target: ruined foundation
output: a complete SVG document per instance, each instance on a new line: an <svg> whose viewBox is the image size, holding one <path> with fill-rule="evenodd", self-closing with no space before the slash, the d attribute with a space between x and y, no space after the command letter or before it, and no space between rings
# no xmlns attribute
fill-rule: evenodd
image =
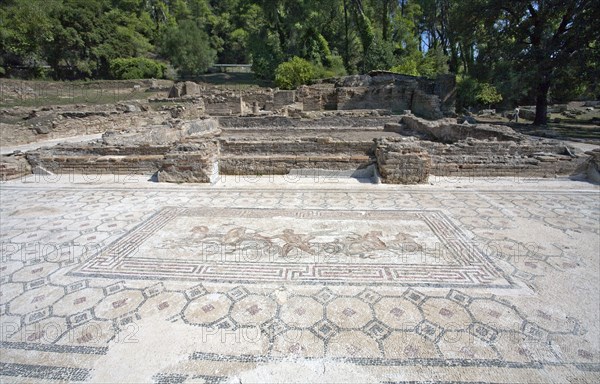
<svg viewBox="0 0 600 384"><path fill-rule="evenodd" d="M328 117L310 120L279 117L230 118L198 120L184 123L174 127L162 126L147 128L137 133L117 134L110 132L104 135L102 140L86 145L69 144L30 152L26 157L33 168L41 168L53 173L103 173L155 175L159 182L185 182L208 183L215 180L218 175L285 175L292 172L321 170L342 171L347 175L358 177L375 177L378 173L383 183L410 184L427 182L430 175L446 177L550 177L573 174L588 157L556 140L534 139L517 133L508 128L486 125L467 126L454 123L449 119L432 122L410 115L352 119L354 125L347 125L343 118L337 121Z"/></svg>
<svg viewBox="0 0 600 384"><path fill-rule="evenodd" d="M333 172L338 175L371 179L382 183L410 184L427 182L430 176L453 177L550 177L586 172L592 180L597 173L597 153L581 153L557 140L535 138L518 133L506 126L460 123L454 118L455 80L453 75L441 76L434 80L383 72L374 72L366 75L327 80L292 91L266 89L235 92L209 90L193 82L175 83L165 99L150 99L148 103L122 104L65 110L61 107L32 111L27 117L28 121L52 120L51 127L34 126L37 131L49 131L41 135L61 135L76 131L88 133L104 132L101 139L85 143L64 144L4 157L0 164L0 175L4 180L36 172L62 173L147 175L160 182L189 183L212 183L221 175L284 175L292 173L300 175Z"/></svg>

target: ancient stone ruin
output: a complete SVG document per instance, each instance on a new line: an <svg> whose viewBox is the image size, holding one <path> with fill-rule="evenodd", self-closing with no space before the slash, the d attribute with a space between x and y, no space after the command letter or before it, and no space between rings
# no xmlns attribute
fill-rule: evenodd
<svg viewBox="0 0 600 384"><path fill-rule="evenodd" d="M557 140L535 138L518 133L506 126L459 123L454 115L455 81L453 76L445 75L433 80L384 72L375 72L368 75L327 80L292 91L253 89L243 91L206 89L199 84L188 82L173 84L165 98L151 99L145 103L114 105L85 110L49 109L31 112L31 119L49 115L52 122L46 135L75 132L78 127L85 127L85 133L104 132L101 138L85 143L67 143L4 157L0 167L4 180L33 172L64 173L97 173L153 175L158 182L215 182L220 175L242 175L331 174L370 179L376 182L406 184L427 182L430 175L448 177L488 177L519 176L549 177L597 171L597 153L585 154Z"/></svg>

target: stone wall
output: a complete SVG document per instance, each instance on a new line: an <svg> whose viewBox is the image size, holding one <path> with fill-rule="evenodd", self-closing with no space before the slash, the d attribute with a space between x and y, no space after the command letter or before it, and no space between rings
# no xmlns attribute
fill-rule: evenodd
<svg viewBox="0 0 600 384"><path fill-rule="evenodd" d="M384 140L380 140L377 145L376 154L378 170L383 182L393 184L414 184L427 182L430 173L431 163L431 158L424 148L420 147L417 142L410 140L392 141Z"/></svg>
<svg viewBox="0 0 600 384"><path fill-rule="evenodd" d="M339 79L335 84L336 109L372 109L376 108L387 109L397 113L407 110L411 110L418 116L430 119L437 119L447 115L453 115L455 110L455 92L456 87L454 75L448 75L440 76L435 80L380 71L364 75L347 76Z"/></svg>
<svg viewBox="0 0 600 384"><path fill-rule="evenodd" d="M589 180L596 183L600 184L600 148L593 149L595 150L585 152L589 157L584 164L584 176Z"/></svg>
<svg viewBox="0 0 600 384"><path fill-rule="evenodd" d="M352 114L346 114L341 111L339 115L322 115L318 118L308 119L292 117L276 116L252 117L239 117L235 116L218 118L219 126L223 129L238 129L243 130L257 128L298 129L318 128L324 130L335 127L347 129L350 128L380 128L385 124L391 122L397 122L398 116L363 116L358 118Z"/></svg>
<svg viewBox="0 0 600 384"><path fill-rule="evenodd" d="M138 127L137 131L117 132L106 132L101 140L86 144L63 144L50 148L43 148L27 153L27 159L33 168L39 167L56 174L85 174L89 175L112 174L151 175L159 171L159 181L178 182L207 182L211 180L218 153L218 146L212 139L221 132L215 120L204 120L188 121L173 127L168 126Z"/></svg>
<svg viewBox="0 0 600 384"><path fill-rule="evenodd" d="M383 182L407 184L426 182L430 175L442 177L551 177L575 174L585 161L597 172L599 159L598 151L589 153L590 157L579 155L576 150L557 140L539 139L519 134L505 126L459 124L449 119L432 122L405 114L399 123L397 117L376 117L328 116L313 120L272 116L258 118L222 117L220 124L214 119L195 120L171 125L141 127L134 131L105 133L102 140L89 144L65 144L29 152L27 159L33 169L41 168L53 173L114 174L139 174L150 175L158 172L158 180L170 182L212 182L219 171L223 175L254 175L287 174L295 170L315 169L348 171L363 170L376 165ZM20 173L18 155L13 158L5 157L0 163L0 178L17 177ZM380 136L385 130L395 134Z"/></svg>
<svg viewBox="0 0 600 384"><path fill-rule="evenodd" d="M177 146L176 148L165 155L158 171L157 176L159 182L174 182L209 183L215 180L217 175L215 168L217 162L218 150L217 142L205 142L203 143L185 144Z"/></svg>
<svg viewBox="0 0 600 384"><path fill-rule="evenodd" d="M456 94L457 90L456 85L456 76L453 74L447 74L443 75L438 75L435 81L434 92L438 97L441 104L441 110L442 114L446 116L455 114L456 102Z"/></svg>
<svg viewBox="0 0 600 384"><path fill-rule="evenodd" d="M219 172L226 175L248 174L255 175L280 174L287 174L294 169L308 169L353 170L364 168L374 163L373 148L373 143L369 141L336 140L331 138L325 137L321 138L300 138L292 140L279 139L243 140L220 139Z"/></svg>
<svg viewBox="0 0 600 384"><path fill-rule="evenodd" d="M412 138L378 139L376 152L379 169L383 182L404 184L408 183L425 182L429 174L441 177L552 177L574 174L586 157L570 155L574 150L555 140L533 140L527 139L520 142L506 141L466 139L450 144Z"/></svg>
<svg viewBox="0 0 600 384"><path fill-rule="evenodd" d="M443 75L433 80L421 77L410 76L381 71L376 71L366 75L356 75L326 80L310 86L302 86L295 90L279 90L259 89L237 92L212 90L208 91L198 91L187 82L174 84L169 96L178 97L188 94L187 89L193 89L192 95L202 98L206 107L206 113L212 116L224 116L251 113L255 104L264 112L282 111L288 106L297 106L304 111L383 109L397 113L411 109L415 115L429 119L438 119L444 116L454 115L456 86L454 75Z"/></svg>
<svg viewBox="0 0 600 384"><path fill-rule="evenodd" d="M434 121L430 121L419 118L413 115L404 115L401 119L401 124L404 124L408 129L429 139L447 143L450 143L469 138L480 139L490 139L502 141L518 141L523 140L525 136L518 133L506 126L483 124L458 124L455 119L443 119Z"/></svg>
<svg viewBox="0 0 600 384"><path fill-rule="evenodd" d="M5 181L17 178L28 175L32 173L32 168L25 155L26 154L17 154L13 155L0 156L0 181Z"/></svg>
<svg viewBox="0 0 600 384"><path fill-rule="evenodd" d="M273 97L273 108L276 110L280 109L288 105L294 104L296 101L296 96L295 91L291 90L286 90L284 91L280 91L274 92Z"/></svg>
<svg viewBox="0 0 600 384"><path fill-rule="evenodd" d="M213 116L219 116L242 115L247 109L244 105L243 97L232 95L230 96L224 96L217 98L205 99L205 111L208 115Z"/></svg>
<svg viewBox="0 0 600 384"><path fill-rule="evenodd" d="M28 159L34 168L38 166L54 174L85 174L89 175L118 174L136 175L153 174L160 166L164 157L163 155L148 155L106 156L92 154L60 155L61 154L39 153L28 153Z"/></svg>

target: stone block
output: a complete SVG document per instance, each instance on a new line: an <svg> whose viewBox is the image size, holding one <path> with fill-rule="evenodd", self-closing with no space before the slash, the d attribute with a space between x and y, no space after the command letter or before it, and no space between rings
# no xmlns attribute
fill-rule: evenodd
<svg viewBox="0 0 600 384"><path fill-rule="evenodd" d="M178 98L183 96L183 84L181 83L175 83L177 84L173 84L170 89L168 94L168 98Z"/></svg>
<svg viewBox="0 0 600 384"><path fill-rule="evenodd" d="M384 126L384 131L387 132L394 132L399 133L403 131L405 126L399 123L386 123Z"/></svg>
<svg viewBox="0 0 600 384"><path fill-rule="evenodd" d="M191 96L198 95L200 90L198 84L194 83L196 82L187 81L184 84L182 97L183 96Z"/></svg>
<svg viewBox="0 0 600 384"><path fill-rule="evenodd" d="M27 175L32 173L32 168L25 155L21 154L15 155L0 156L0 181L4 181L17 178L23 176Z"/></svg>
<svg viewBox="0 0 600 384"><path fill-rule="evenodd" d="M274 109L279 109L285 106L293 104L296 102L296 95L295 91L291 90L283 90L275 92L274 93L273 101L274 105Z"/></svg>
<svg viewBox="0 0 600 384"><path fill-rule="evenodd" d="M427 152L416 143L412 141L398 141L390 142L385 139L378 141L377 147L375 153L377 161L377 166L383 183L398 184L414 184L427 182L431 168L431 158Z"/></svg>

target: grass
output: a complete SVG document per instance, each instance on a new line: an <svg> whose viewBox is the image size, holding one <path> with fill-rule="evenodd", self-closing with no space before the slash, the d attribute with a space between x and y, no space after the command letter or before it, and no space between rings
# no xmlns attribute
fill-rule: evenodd
<svg viewBox="0 0 600 384"><path fill-rule="evenodd" d="M4 82L0 81L0 106L7 107L19 106L26 107L42 107L54 105L82 104L89 105L112 104L134 100L144 100L157 97L166 97L166 92L162 91L156 92L144 92L144 85L139 89L132 88L137 81L122 81L104 80L63 82L55 81L35 81L11 80ZM215 73L200 76L191 80L220 88L239 90L244 90L259 87L265 87L274 86L270 82L259 80L251 73Z"/></svg>
<svg viewBox="0 0 600 384"><path fill-rule="evenodd" d="M113 104L138 99L146 99L157 94L133 89L133 88L110 84L69 84L54 83L47 86L36 84L31 84L34 86L24 85L32 89L32 91L22 96L15 94L10 94L7 90L3 89L0 93L0 102L5 107L21 106L26 107L41 107L55 105L80 104L92 105L105 104Z"/></svg>
<svg viewBox="0 0 600 384"><path fill-rule="evenodd" d="M274 87L273 83L265 80L261 80L255 77L254 73L215 73L213 74L206 74L193 79L195 81L220 86L225 86L229 88L233 87L239 89L245 89L255 87Z"/></svg>

